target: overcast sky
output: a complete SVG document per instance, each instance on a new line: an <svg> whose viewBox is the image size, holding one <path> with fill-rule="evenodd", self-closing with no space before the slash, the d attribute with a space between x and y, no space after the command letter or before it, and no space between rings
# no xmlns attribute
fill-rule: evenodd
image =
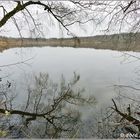
<svg viewBox="0 0 140 140"><path fill-rule="evenodd" d="M33 22L30 16L25 12L26 16L26 17L20 12L13 17L15 18L21 33L23 37L39 37L50 38L57 37L55 38L64 37L72 37L68 35L67 36L67 31L62 28L55 19L51 16L45 11L43 10L43 6L42 8L35 5L31 6L30 7L30 11L32 15L38 24L38 28L35 29L34 26ZM93 22L87 22L89 23L80 26L77 24L75 24L69 27L69 29L74 35L79 36L91 36L98 35L106 33L103 31L107 25L105 22L98 26L92 21ZM14 19L10 19L0 30L0 34L1 36L16 37L20 37L19 32L15 24L15 20ZM9 11L14 7L16 3L11 1L9 2L5 2L7 1L3 2L3 5L7 7L5 8ZM0 17L2 17L2 13L3 13L2 9L0 9ZM26 19L27 17L27 19L29 23L27 23ZM112 29L112 33L114 32ZM36 32L34 35L34 31Z"/></svg>

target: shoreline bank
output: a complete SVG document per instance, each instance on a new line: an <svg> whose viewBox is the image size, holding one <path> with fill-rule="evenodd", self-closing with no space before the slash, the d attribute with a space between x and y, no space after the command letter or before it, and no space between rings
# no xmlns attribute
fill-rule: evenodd
<svg viewBox="0 0 140 140"><path fill-rule="evenodd" d="M114 35L104 35L89 37L84 37L66 38L52 38L48 39L40 38L35 39L31 38L12 38L0 37L0 51L2 51L6 49L18 47L29 47L36 46L40 47L47 46L57 47L58 46L65 47L82 48L86 48L103 49L107 49L121 51L133 51L140 52L140 34L139 34L136 36L130 36L130 34L116 34Z"/></svg>

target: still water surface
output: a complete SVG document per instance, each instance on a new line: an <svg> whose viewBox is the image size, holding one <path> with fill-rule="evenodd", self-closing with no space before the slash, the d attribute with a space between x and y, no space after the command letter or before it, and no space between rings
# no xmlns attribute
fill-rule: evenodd
<svg viewBox="0 0 140 140"><path fill-rule="evenodd" d="M16 85L16 89L18 94L25 90L30 79L30 74L37 74L41 72L48 73L53 81L59 81L62 74L68 79L69 79L73 76L73 72L75 72L81 76L79 83L81 87L86 89L86 94L91 94L95 96L99 104L108 103L112 97L117 96L113 85L121 84L126 85L135 85L134 80L137 80L138 76L139 66L139 62L136 58L130 57L122 52L107 50L102 50L78 48L63 48L59 47L55 48L51 47L41 47L43 48L35 47L30 48L14 48L3 51L0 55L0 66L14 63L26 60L32 58L24 64L9 66L4 67L0 67L1 71L1 77L9 76L6 78L10 81L13 81ZM140 53L128 52L127 53L133 55L140 57ZM24 97L24 93L20 96Z"/></svg>

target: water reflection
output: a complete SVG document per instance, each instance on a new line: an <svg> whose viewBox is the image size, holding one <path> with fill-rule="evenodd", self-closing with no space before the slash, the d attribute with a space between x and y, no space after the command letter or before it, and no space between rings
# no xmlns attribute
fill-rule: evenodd
<svg viewBox="0 0 140 140"><path fill-rule="evenodd" d="M73 71L74 72L78 73L81 77L79 84L80 86L85 88L88 94L92 94L96 97L99 102L98 107L103 103L107 103L112 97L116 95L114 90L113 85L119 84L128 85L132 85L134 84L133 80L137 78L137 74L133 72L135 72L135 68L140 65L138 60L132 63L128 63L136 59L134 58L124 57L123 52L104 50L87 49L63 48L59 47L55 48L51 47L44 47L42 48L34 47L32 48L17 48L6 50L0 54L0 66L17 62L32 58L34 58L24 64L16 65L15 66L1 67L1 73L2 77L8 76L8 80L14 81L17 87L17 91L25 91L26 86L30 83L30 78L29 78L31 74L35 75L41 72L49 73L50 77L54 82L59 81L62 73L66 79L70 79L73 75ZM140 54L138 53L129 52L129 54L140 56ZM128 59L123 62L124 58ZM20 95L23 96L25 95Z"/></svg>

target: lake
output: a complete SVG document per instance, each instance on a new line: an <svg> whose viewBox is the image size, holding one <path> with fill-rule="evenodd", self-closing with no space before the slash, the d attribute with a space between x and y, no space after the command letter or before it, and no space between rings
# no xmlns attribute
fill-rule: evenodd
<svg viewBox="0 0 140 140"><path fill-rule="evenodd" d="M102 50L79 48L73 48L63 47L65 48L57 47L30 47L28 48L14 48L3 51L0 55L0 61L1 77L6 77L2 79L7 80L14 83L16 86L16 92L19 96L20 102L25 95L23 94L29 83L30 85L30 75L35 75L41 72L48 73L51 79L56 82L59 82L62 74L68 80L72 78L74 72L80 75L80 79L79 84L81 88L85 88L87 94L94 95L98 103L97 108L101 108L100 107L111 102L111 98L115 97L117 94L116 90L114 89L114 85L133 85L138 86L134 81L138 80L139 65L139 61L135 58L129 56L132 55L140 57L140 53L132 52L122 52L107 50ZM29 59L31 59L23 63L15 65L10 65L11 64L23 61ZM9 65L9 66L4 67L3 65ZM131 91L127 90L127 94Z"/></svg>

